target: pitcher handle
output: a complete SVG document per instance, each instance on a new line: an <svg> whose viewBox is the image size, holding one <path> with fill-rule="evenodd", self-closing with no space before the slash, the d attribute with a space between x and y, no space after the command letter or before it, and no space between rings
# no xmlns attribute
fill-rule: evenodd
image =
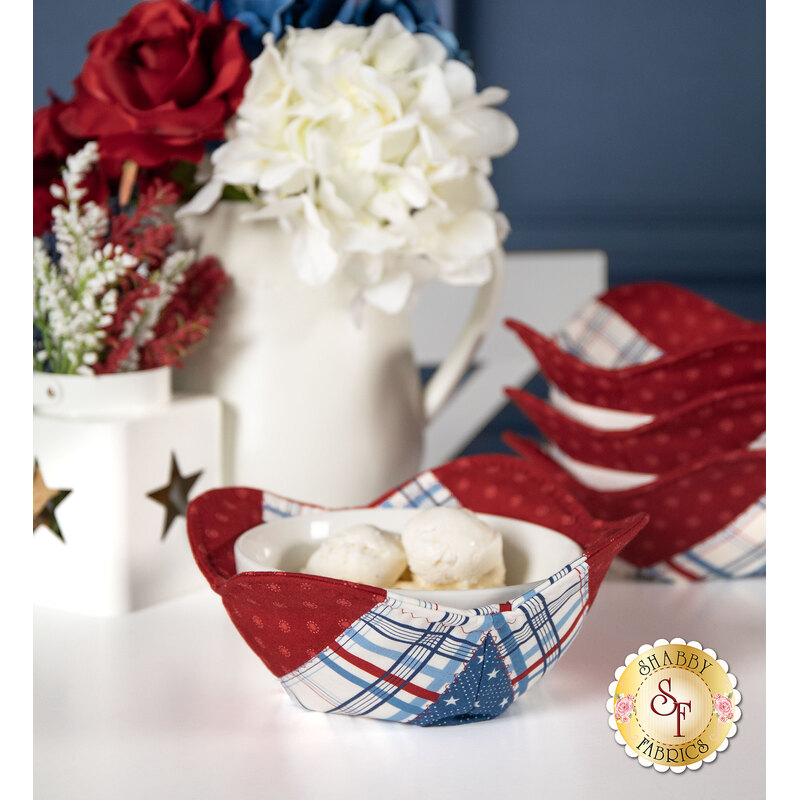
<svg viewBox="0 0 800 800"><path fill-rule="evenodd" d="M483 340L498 312L505 278L505 253L501 248L492 254L493 274L489 281L480 288L468 319L455 344L426 384L424 394L424 410L426 424L430 422L443 408L471 364L473 356Z"/></svg>

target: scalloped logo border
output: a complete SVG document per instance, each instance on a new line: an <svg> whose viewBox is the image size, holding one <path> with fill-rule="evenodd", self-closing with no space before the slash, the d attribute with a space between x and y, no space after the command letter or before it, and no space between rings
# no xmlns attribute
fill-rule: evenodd
<svg viewBox="0 0 800 800"><path fill-rule="evenodd" d="M626 755L637 760L640 765L646 768L654 767L655 771L661 773L671 772L681 774L687 770L698 771L704 763L711 763L715 761L718 753L724 752L728 747L729 741L738 731L737 723L741 717L741 694L737 688L737 679L729 670L727 662L718 658L716 652L709 648L705 648L697 641L687 641L681 638L658 639L652 644L643 644L636 653L632 653L627 656L623 665L616 669L613 680L609 685L608 690L610 696L605 706L609 714L608 725L614 732L615 741L625 749ZM669 766L657 763L636 752L625 740L620 731L615 715L615 709L618 684L623 674L630 663L651 650L666 645L681 645L694 648L708 655L723 669L731 683L734 706L734 710L730 727L724 739L708 756L691 764L678 766Z"/></svg>

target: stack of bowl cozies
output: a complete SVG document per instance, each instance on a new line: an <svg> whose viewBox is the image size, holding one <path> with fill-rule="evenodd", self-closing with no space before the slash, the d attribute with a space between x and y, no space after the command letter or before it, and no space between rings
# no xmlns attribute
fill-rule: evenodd
<svg viewBox="0 0 800 800"><path fill-rule="evenodd" d="M765 326L739 317L690 292L668 284L646 283L619 287L592 301L554 338L548 338L519 322L507 321L535 357L549 385L549 403L521 390L509 389L506 393L547 438L543 444L507 432L505 441L549 478L555 478L596 517L615 520L643 510L651 516L647 528L620 553L620 559L639 576L669 580L746 577L765 573L766 510L766 469Z"/></svg>

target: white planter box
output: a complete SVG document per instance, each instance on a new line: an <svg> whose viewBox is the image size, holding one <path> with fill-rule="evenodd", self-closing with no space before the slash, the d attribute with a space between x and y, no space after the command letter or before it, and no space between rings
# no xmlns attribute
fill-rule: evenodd
<svg viewBox="0 0 800 800"><path fill-rule="evenodd" d="M199 474L188 493L189 499L220 484L221 438L221 404L215 397L201 396L171 398L169 369L96 377L34 375L34 457L44 481L50 489L71 490L54 511L63 540L42 524L34 530L33 602L79 613L106 616L138 609L206 585L190 553L184 516L176 516L163 537L167 508L148 496L170 484L173 453L182 476ZM180 502L181 481L176 482L177 498Z"/></svg>

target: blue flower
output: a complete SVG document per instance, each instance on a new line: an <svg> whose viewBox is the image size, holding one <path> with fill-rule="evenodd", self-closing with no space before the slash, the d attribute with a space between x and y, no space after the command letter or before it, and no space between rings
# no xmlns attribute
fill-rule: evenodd
<svg viewBox="0 0 800 800"><path fill-rule="evenodd" d="M215 1L221 2L223 13L229 19L234 18L246 25L241 42L251 59L262 51L262 38L268 32L272 32L277 40L282 37L287 26L319 28L325 27L336 21L363 26L372 25L383 13L394 13L408 30L430 34L438 39L447 49L449 57L469 62L467 54L459 48L455 35L441 24L434 0L188 0L192 6L201 11L207 12Z"/></svg>

